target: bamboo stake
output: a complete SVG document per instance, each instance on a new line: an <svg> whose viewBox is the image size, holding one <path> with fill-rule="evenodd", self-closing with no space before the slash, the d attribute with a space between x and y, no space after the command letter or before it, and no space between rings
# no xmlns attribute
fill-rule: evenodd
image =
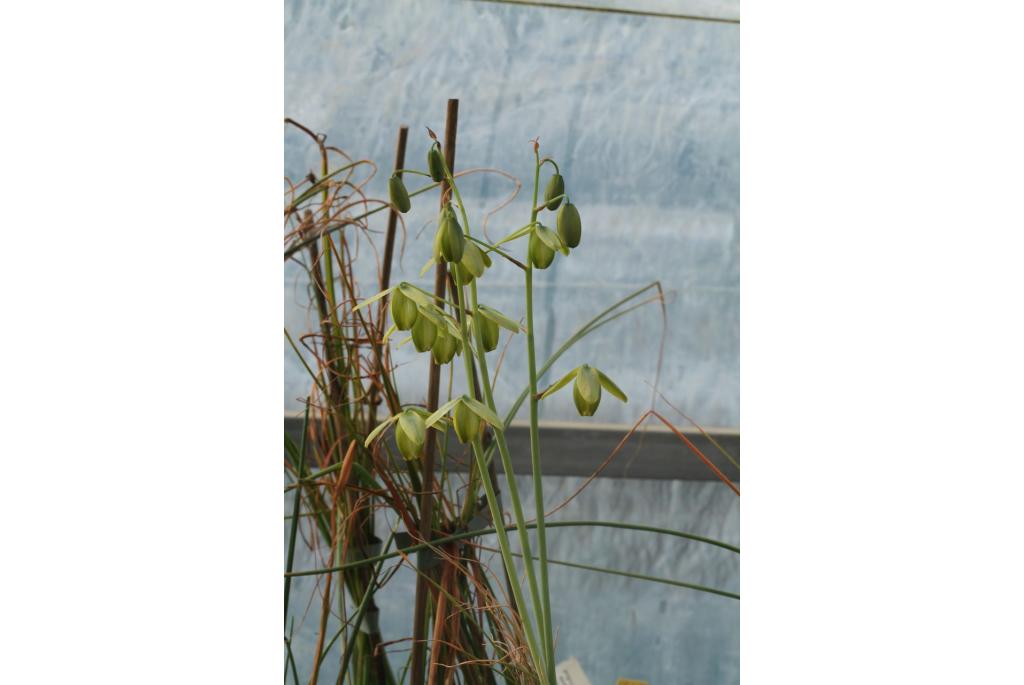
<svg viewBox="0 0 1024 685"><path fill-rule="evenodd" d="M411 685L423 685L425 672L426 605L429 591L428 580L425 575L427 571L421 569L417 579L414 612L411 676ZM423 483L421 495L419 529L421 540L425 542L430 540L432 525L434 497L434 468L436 441L428 432L423 462ZM449 169L454 169L458 107L458 99L449 99L447 106L443 152ZM432 412L437 410L440 384L440 369L431 355L428 382L427 411ZM444 298L446 284L446 263L439 259L435 271L434 296ZM447 182L442 182L440 206L443 208L450 191Z"/></svg>

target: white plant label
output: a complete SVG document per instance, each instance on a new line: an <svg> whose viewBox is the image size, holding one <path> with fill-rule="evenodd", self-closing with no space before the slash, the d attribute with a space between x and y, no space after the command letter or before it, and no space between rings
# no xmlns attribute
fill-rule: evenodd
<svg viewBox="0 0 1024 685"><path fill-rule="evenodd" d="M588 679L581 666L575 657L571 657L567 660L556 665L556 671L557 685L591 685L591 681Z"/></svg>

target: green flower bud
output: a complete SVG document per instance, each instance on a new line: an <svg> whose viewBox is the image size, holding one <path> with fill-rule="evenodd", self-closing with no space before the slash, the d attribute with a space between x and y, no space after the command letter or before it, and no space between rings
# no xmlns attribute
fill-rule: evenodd
<svg viewBox="0 0 1024 685"><path fill-rule="evenodd" d="M428 153L427 161L429 174L433 181L438 182L444 180L444 163L441 151L440 144L435 142L431 147Z"/></svg>
<svg viewBox="0 0 1024 685"><path fill-rule="evenodd" d="M530 263L535 267L539 269L544 269L548 268L554 259L555 252L542 241L534 230L530 236L528 246L528 255Z"/></svg>
<svg viewBox="0 0 1024 685"><path fill-rule="evenodd" d="M597 371L591 366L585 364L580 367L576 375L573 392L574 402L578 411L581 416L592 416L596 411L601 401L601 383Z"/></svg>
<svg viewBox="0 0 1024 685"><path fill-rule="evenodd" d="M425 316L421 314L417 318L412 328L412 339L414 346L418 352L424 352L431 349L437 335L437 326Z"/></svg>
<svg viewBox="0 0 1024 685"><path fill-rule="evenodd" d="M462 229L449 205L442 213L439 223L438 233L440 237L437 246L441 259L446 262L457 263L462 259L466 241Z"/></svg>
<svg viewBox="0 0 1024 685"><path fill-rule="evenodd" d="M495 350L498 346L500 333L498 324L484 316L480 316L481 338L485 351L490 352Z"/></svg>
<svg viewBox="0 0 1024 685"><path fill-rule="evenodd" d="M399 330L408 330L412 328L418 317L418 309L416 303L402 292L401 288L396 287L391 294L391 304L390 309L393 321Z"/></svg>
<svg viewBox="0 0 1024 685"><path fill-rule="evenodd" d="M453 426L457 437L461 443L465 444L471 442L479 433L481 423L481 419L463 402L459 402L454 409L453 418Z"/></svg>
<svg viewBox="0 0 1024 685"><path fill-rule="evenodd" d="M457 339L446 331L442 329L438 331L432 347L432 355L436 364L441 365L448 363L453 359L458 349Z"/></svg>
<svg viewBox="0 0 1024 685"><path fill-rule="evenodd" d="M556 222L558 234L566 245L571 248L575 248L579 245L581 238L581 225L580 216L576 206L566 201L565 205L558 211Z"/></svg>
<svg viewBox="0 0 1024 685"><path fill-rule="evenodd" d="M545 399L562 388L575 379L573 394L574 402L579 413L583 416L591 416L596 412L601 400L602 388L606 389L615 398L625 403L628 399L624 392L608 377L601 371L584 363L568 373L540 394L540 399Z"/></svg>
<svg viewBox="0 0 1024 685"><path fill-rule="evenodd" d="M411 202L406 188L402 180L397 174L393 174L390 178L388 183L390 200L393 205L402 213L407 213L411 208Z"/></svg>
<svg viewBox="0 0 1024 685"><path fill-rule="evenodd" d="M399 417L395 430L396 443L405 460L412 461L418 459L425 443L426 429L423 417L417 412L406 408Z"/></svg>
<svg viewBox="0 0 1024 685"><path fill-rule="evenodd" d="M556 210L562 202L564 193L564 180L562 176L556 173L552 176L547 185L544 198L548 210Z"/></svg>

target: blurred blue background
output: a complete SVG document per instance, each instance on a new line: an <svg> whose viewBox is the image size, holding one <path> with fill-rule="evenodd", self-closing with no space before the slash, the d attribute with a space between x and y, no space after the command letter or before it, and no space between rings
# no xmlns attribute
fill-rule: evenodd
<svg viewBox="0 0 1024 685"><path fill-rule="evenodd" d="M370 196L386 197L398 126L410 126L407 167L425 169L428 125L442 136L447 99L460 99L456 170L497 167L524 181L518 198L488 220L487 232L494 240L529 221L533 138L560 164L567 190L583 219L581 247L535 276L539 359L543 360L583 323L635 289L659 279L666 292L667 321L656 305L644 307L586 339L552 367L549 382L585 360L607 372L632 399L627 405L606 399L592 421L629 426L650 406L663 328L667 325L659 388L666 398L706 427L739 428L739 25L452 0L380 0L373 2L285 0L285 114L316 131L354 157L374 160L380 169L367 188ZM595 685L630 676L656 683L738 683L739 603L725 598L570 569L552 570L559 658L577 657ZM739 500L720 483L598 479L565 517L628 520L707 534L739 544ZM696 549L697 545L624 531L569 532L552 533L552 557L659 575L739 591L739 557ZM406 219L409 239L391 277L432 288L432 275L417 275L430 253L438 197L433 193L415 199ZM515 318L524 316L521 271L498 260L480 286L480 299ZM508 180L494 174L474 174L459 184L475 227L514 188ZM300 269L285 266L285 324L294 334L315 327ZM740 16L738 2L606 2L588 4L733 18ZM427 361L409 346L394 351L403 402L424 401ZM522 387L526 343L513 340L495 389L498 408L507 407ZM285 129L285 175L297 179L319 167L317 153L301 134ZM306 375L286 344L284 407L292 415L309 389ZM580 421L567 394L541 404L541 421ZM398 575L390 588L396 609L411 604L411 581ZM410 621L384 613L385 639L405 636ZM549 505L579 479L545 477ZM377 269L368 251L359 275L374 283ZM597 553L598 541L611 542L617 551ZM540 220L553 227L555 214L544 211ZM371 227L383 231L384 213Z"/></svg>

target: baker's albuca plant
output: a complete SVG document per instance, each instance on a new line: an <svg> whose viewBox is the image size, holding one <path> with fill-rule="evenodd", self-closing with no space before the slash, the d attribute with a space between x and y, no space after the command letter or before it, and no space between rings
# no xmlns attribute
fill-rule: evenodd
<svg viewBox="0 0 1024 685"><path fill-rule="evenodd" d="M582 221L555 160L540 156L539 143L534 142L533 200L529 222L492 244L475 235L457 184L435 139L427 154L427 171L397 169L388 182L391 205L404 214L413 206L401 174L425 175L436 182L447 181L433 243L433 254L423 271L443 261L454 281L454 302L427 292L404 281L361 302L356 311L388 296L392 324L384 335L385 342L400 331L410 334L400 345L411 341L417 352L430 354L437 365L454 364L459 356L465 368L466 392L429 413L420 407L407 406L379 424L364 440L367 447L392 428L401 455L411 463L421 458L431 428L443 430L451 425L458 440L472 449L475 467L471 472L467 497L473 499L482 486L534 668L543 682L555 685L554 641L550 603L542 476L538 423L538 404L572 382L574 403L580 416L593 416L602 400L602 389L624 403L627 395L605 374L589 364L581 364L545 390L539 390L535 343L533 271L550 268L558 257L569 258L582 241ZM527 351L529 384L529 425L532 477L536 507L538 560L536 564L514 475L503 422L495 404L487 354L497 350L501 328L524 337ZM518 266L524 274L525 327L496 309L479 302L477 285L499 256ZM526 601L498 499L487 473L491 452L483 443L484 428L489 428L506 476L531 601ZM540 199L540 178L543 166L550 164L554 170ZM544 212L554 212L554 231L541 221ZM521 260L512 255L516 244L525 254Z"/></svg>

